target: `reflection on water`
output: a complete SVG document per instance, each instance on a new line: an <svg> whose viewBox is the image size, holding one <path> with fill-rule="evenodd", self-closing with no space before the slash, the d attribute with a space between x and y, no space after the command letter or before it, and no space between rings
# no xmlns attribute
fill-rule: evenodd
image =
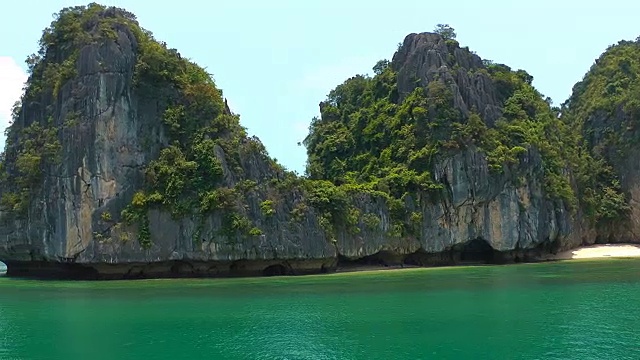
<svg viewBox="0 0 640 360"><path fill-rule="evenodd" d="M85 282L46 282L0 278L0 359L179 359L183 358L206 359L420 359L433 358L456 359L639 359L640 351L636 341L640 336L640 313L636 310L640 294L640 260L591 263L584 262L465 268L431 269L286 278Z"/></svg>

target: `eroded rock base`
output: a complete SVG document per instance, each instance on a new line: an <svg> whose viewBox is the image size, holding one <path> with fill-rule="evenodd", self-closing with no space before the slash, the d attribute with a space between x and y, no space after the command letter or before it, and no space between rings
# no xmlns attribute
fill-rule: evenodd
<svg viewBox="0 0 640 360"><path fill-rule="evenodd" d="M102 263L90 264L32 261L7 261L7 276L24 278L77 280L110 280L133 279L168 278L242 277L260 276L299 275L328 273L336 271L337 259L320 259L318 260L294 260L290 261L280 260L252 260L199 262L195 261L171 261L152 263L146 263L106 264Z"/></svg>
<svg viewBox="0 0 640 360"><path fill-rule="evenodd" d="M56 279L99 280L165 278L245 277L319 274L364 267L392 267L415 266L421 267L517 263L542 261L558 251L560 242L546 242L534 249L519 249L501 252L494 249L484 240L476 239L437 253L430 253L422 249L410 254L405 254L384 250L370 256L354 259L344 257L310 260L248 260L226 261L170 261L150 263L134 263L112 264L101 263L87 264L37 261L6 261L7 269L7 276L27 278Z"/></svg>
<svg viewBox="0 0 640 360"><path fill-rule="evenodd" d="M508 251L498 251L494 249L485 241L477 238L466 243L457 244L451 248L441 252L431 253L421 249L411 254L402 254L391 251L381 251L373 255L355 259L339 256L338 268L346 268L364 266L372 266L393 267L412 266L425 267L492 264L494 265L541 261L549 258L549 255L557 253L560 247L560 242L546 242L533 249L519 249Z"/></svg>

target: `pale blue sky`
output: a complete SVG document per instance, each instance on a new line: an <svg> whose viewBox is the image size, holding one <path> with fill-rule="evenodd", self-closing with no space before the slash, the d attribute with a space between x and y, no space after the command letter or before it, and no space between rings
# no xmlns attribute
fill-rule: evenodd
<svg viewBox="0 0 640 360"><path fill-rule="evenodd" d="M640 34L640 2L630 0L588 1L449 0L445 1L406 0L385 1L307 0L233 0L225 1L183 0L179 1L123 0L99 2L126 8L137 15L141 25L154 33L157 39L164 41L209 70L228 99L233 111L240 114L242 124L261 139L272 156L289 169L303 173L306 159L305 148L295 145L305 137L310 119L319 113L318 104L332 88L354 74L369 73L377 60L392 57L398 43L409 33L431 31L437 23L447 23L456 29L459 41L485 58L527 70L534 78L534 85L558 105L567 98L574 83L578 81L607 46L622 39L633 40ZM87 3L59 0L3 1L0 20L0 122L5 121L8 108L18 98L21 76L10 57L23 69L25 56L36 51L42 29L50 23L53 13L64 7Z"/></svg>

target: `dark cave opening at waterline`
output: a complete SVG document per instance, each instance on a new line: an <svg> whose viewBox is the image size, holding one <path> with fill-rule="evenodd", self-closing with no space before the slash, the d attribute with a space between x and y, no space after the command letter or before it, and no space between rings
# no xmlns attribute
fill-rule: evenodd
<svg viewBox="0 0 640 360"><path fill-rule="evenodd" d="M482 239L476 239L454 246L453 250L459 254L459 261L462 263L478 263L476 264L485 263L492 263L494 260L495 251L488 242Z"/></svg>
<svg viewBox="0 0 640 360"><path fill-rule="evenodd" d="M449 248L439 252L428 252L423 249L419 249L413 253L409 254L404 254L388 250L382 250L372 255L359 258L349 258L340 254L338 261L339 267L345 268L364 265L371 266L436 266L463 265L498 264L513 262L517 263L522 260L517 254L503 253L494 249L486 240L478 238L462 243L455 244ZM522 253L522 257L527 258L526 254Z"/></svg>
<svg viewBox="0 0 640 360"><path fill-rule="evenodd" d="M279 276L288 275L290 274L290 270L288 268L281 264L274 264L276 265L271 265L267 267L263 270L263 275L266 276Z"/></svg>

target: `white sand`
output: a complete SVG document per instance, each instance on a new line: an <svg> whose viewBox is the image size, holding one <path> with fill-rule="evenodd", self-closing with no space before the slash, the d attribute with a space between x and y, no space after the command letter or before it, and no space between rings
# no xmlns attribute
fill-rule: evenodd
<svg viewBox="0 0 640 360"><path fill-rule="evenodd" d="M586 259L612 257L615 258L636 257L640 257L640 245L620 244L606 244L600 245L587 246L568 251L562 252L552 257L555 259L563 260L566 259Z"/></svg>

